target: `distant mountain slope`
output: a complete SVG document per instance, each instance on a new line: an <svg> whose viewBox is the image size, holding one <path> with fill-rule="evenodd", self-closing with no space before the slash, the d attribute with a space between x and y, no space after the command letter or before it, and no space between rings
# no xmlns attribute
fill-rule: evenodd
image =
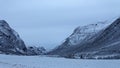
<svg viewBox="0 0 120 68"><path fill-rule="evenodd" d="M80 43L73 46L67 47L69 48L61 49L55 49L48 54L58 55L71 58L81 58L85 59L86 58L91 59L89 58L97 59L95 58L100 59L120 59L120 48L119 50L120 46L120 18L119 18L117 19L110 25L104 29L100 31L99 30L96 34L92 35L90 39L88 38L90 37L87 37L87 41L85 41L85 40L81 42L82 41L79 41Z"/></svg>
<svg viewBox="0 0 120 68"><path fill-rule="evenodd" d="M46 53L46 49L43 47L30 46L28 46L27 49L27 55L42 55Z"/></svg>
<svg viewBox="0 0 120 68"><path fill-rule="evenodd" d="M25 54L26 48L26 47L23 41L19 36L18 33L11 28L6 21L2 20L0 20L0 53L13 54Z"/></svg>

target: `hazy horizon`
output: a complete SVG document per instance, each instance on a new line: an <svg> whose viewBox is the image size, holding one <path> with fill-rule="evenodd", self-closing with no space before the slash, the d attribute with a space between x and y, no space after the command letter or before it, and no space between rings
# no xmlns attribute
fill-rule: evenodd
<svg viewBox="0 0 120 68"><path fill-rule="evenodd" d="M49 47L50 49L58 45L67 37L71 34L76 27L98 22L105 21L111 21L118 17L120 17L120 7L119 9L120 3L119 5L120 1L118 0L107 0L103 1L97 0L59 0L58 1L54 0L16 0L5 1L7 0L0 0L0 9L1 7L0 14L0 19L3 19L7 21L11 27L17 31L22 39L25 41L26 45L42 46L43 46L48 49Z"/></svg>

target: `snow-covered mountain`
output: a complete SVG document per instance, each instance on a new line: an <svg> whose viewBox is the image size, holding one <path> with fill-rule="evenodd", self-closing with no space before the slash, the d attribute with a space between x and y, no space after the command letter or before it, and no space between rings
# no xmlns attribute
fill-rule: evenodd
<svg viewBox="0 0 120 68"><path fill-rule="evenodd" d="M6 21L2 20L0 20L0 53L8 54L12 54L25 55L40 55L44 53L45 53L46 50L42 47L38 47L32 46L26 47L26 45L25 45L23 40L22 40L17 32L10 27Z"/></svg>
<svg viewBox="0 0 120 68"><path fill-rule="evenodd" d="M25 45L23 40L22 40L17 32L10 27L6 21L2 20L0 20L0 53L9 54L25 55L40 55L44 53L45 53L46 50L42 47L38 47L32 46L26 47L26 45Z"/></svg>
<svg viewBox="0 0 120 68"><path fill-rule="evenodd" d="M108 27L108 23L106 22L99 22L95 24L91 24L86 26L81 26L83 27L80 26L75 29L72 35L67 38L67 41L69 38L69 43L67 44L71 46L72 45L76 45L82 42L88 40L86 39L90 39L90 38L101 30L105 29L106 27L107 25Z"/></svg>
<svg viewBox="0 0 120 68"><path fill-rule="evenodd" d="M0 53L8 54L12 54L25 55L39 55L45 53L46 50L42 47L38 47L32 46L26 47L26 45L25 45L23 40L22 40L17 32L11 28L7 22L3 20L0 20Z"/></svg>
<svg viewBox="0 0 120 68"><path fill-rule="evenodd" d="M62 44L57 47L52 51L51 50L50 54L54 53L55 55L55 53L58 54L63 51L70 47L70 46L74 46L78 44L80 44L86 41L91 40L91 38L99 32L104 30L109 24L110 23L104 22L98 22L98 23L86 25L87 26L80 26L75 29L71 35L67 38L66 39Z"/></svg>
<svg viewBox="0 0 120 68"><path fill-rule="evenodd" d="M120 18L117 19L113 22L113 23L109 25L99 29L99 28L98 27L94 30L91 30L91 27L87 29L88 31L83 30L83 32L82 30L83 36L80 35L79 37L81 38L82 36L82 42L81 39L76 41L78 41L78 43L73 46L72 44L72 46L67 44L71 43L69 41L72 39L67 38L67 42L65 42L57 48L47 54L58 55L70 58L75 58L90 59L120 59L120 48L119 50L120 46ZM80 29L77 31L76 29L74 32L71 36L76 34L76 30L77 32L77 33L81 34L81 29L77 28ZM89 32L93 34L88 34ZM88 32L87 34L84 32ZM98 30L96 30L96 29L97 29L98 28ZM78 31L80 30L80 32Z"/></svg>
<svg viewBox="0 0 120 68"><path fill-rule="evenodd" d="M89 42L89 41L84 43L84 45L83 43L81 47L81 44L76 45L79 47L73 49L77 49L73 51L75 52L70 53L75 56L76 56L76 55L80 57L81 58L91 58L106 59L120 59L120 48L119 50L120 46L120 18L117 19L103 31L99 34L98 35L94 40Z"/></svg>
<svg viewBox="0 0 120 68"><path fill-rule="evenodd" d="M6 21L2 20L0 20L0 53L13 54L25 54L26 48L26 47L23 41L19 36L18 33L11 28Z"/></svg>

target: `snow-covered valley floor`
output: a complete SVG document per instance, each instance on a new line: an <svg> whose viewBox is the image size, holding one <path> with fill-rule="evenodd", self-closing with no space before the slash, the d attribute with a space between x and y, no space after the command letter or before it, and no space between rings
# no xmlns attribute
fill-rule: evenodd
<svg viewBox="0 0 120 68"><path fill-rule="evenodd" d="M73 59L57 58L50 57L36 56L22 56L6 55L0 55L0 68L120 68L120 60L87 60Z"/></svg>

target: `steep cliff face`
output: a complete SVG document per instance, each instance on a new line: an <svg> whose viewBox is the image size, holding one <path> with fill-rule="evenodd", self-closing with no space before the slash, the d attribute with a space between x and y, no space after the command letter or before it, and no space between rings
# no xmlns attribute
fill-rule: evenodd
<svg viewBox="0 0 120 68"><path fill-rule="evenodd" d="M64 42L59 46L50 52L50 54L59 54L63 52L65 52L63 51L69 49L69 47L73 47L79 44L81 44L86 41L90 41L91 40L92 42L92 37L98 33L99 31L99 34L101 30L102 32L108 25L108 23L104 22L99 22L99 23L87 25L88 26L84 26L80 27L82 26L76 28L72 34L64 41L66 42Z"/></svg>
<svg viewBox="0 0 120 68"><path fill-rule="evenodd" d="M0 53L13 54L25 54L26 48L26 47L23 41L19 36L18 33L11 28L6 21L2 20L0 20Z"/></svg>

